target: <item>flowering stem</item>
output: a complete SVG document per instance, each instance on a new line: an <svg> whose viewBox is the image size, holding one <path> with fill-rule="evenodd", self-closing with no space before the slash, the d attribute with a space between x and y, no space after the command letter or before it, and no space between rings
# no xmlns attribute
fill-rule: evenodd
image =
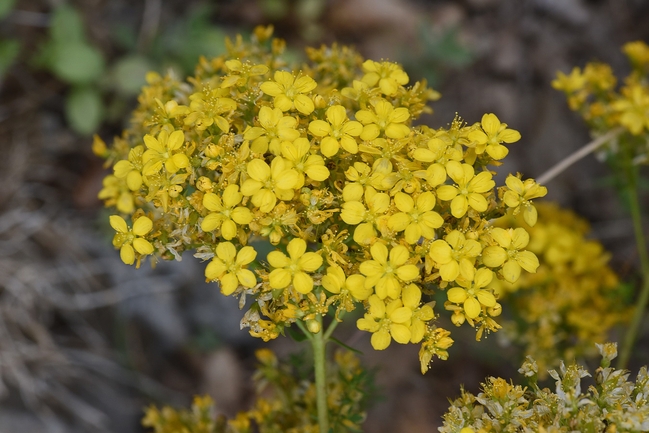
<svg viewBox="0 0 649 433"><path fill-rule="evenodd" d="M569 167L601 146L619 134L624 130L621 128L617 128L611 130L607 133L595 139L564 159L548 170L536 179L536 182L540 184L545 184L551 180Z"/></svg>
<svg viewBox="0 0 649 433"><path fill-rule="evenodd" d="M313 335L311 341L313 348L317 405L319 433L328 433L329 429L327 395L326 383L325 354L326 339L322 327L322 316L318 315L318 321L320 322L321 328L319 332Z"/></svg>
<svg viewBox="0 0 649 433"><path fill-rule="evenodd" d="M636 170L632 166L627 168L628 179L627 188L628 190L630 211L633 223L635 237L641 264L643 279L643 284L630 325L626 332L618 364L618 368L623 369L627 366L647 304L649 300L649 255L647 252L646 241L642 226L642 217L636 184Z"/></svg>

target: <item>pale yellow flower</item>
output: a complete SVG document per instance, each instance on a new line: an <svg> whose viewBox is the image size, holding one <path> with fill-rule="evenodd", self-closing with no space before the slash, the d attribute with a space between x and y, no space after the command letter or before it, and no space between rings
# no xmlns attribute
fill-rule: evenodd
<svg viewBox="0 0 649 433"><path fill-rule="evenodd" d="M406 344L411 340L410 322L412 315L412 311L409 307L404 307L401 299L392 300L386 305L384 300L376 295L371 295L368 300L369 305L369 309L363 318L357 320L357 328L372 333L371 342L372 347L376 350L385 350L390 344L392 339L401 344Z"/></svg>
<svg viewBox="0 0 649 433"><path fill-rule="evenodd" d="M468 138L476 142L475 151L478 155L486 152L495 160L503 159L508 154L509 150L500 143L513 143L519 141L521 137L520 133L515 130L507 128L507 124L500 122L496 115L492 113L482 115L481 126L482 130L475 130L469 133Z"/></svg>
<svg viewBox="0 0 649 433"><path fill-rule="evenodd" d="M491 291L484 289L492 280L493 276L493 272L486 268L480 268L475 272L475 276L470 280L458 280L457 283L463 287L453 287L447 291L448 300L453 303L462 305L466 316L470 319L474 319L480 315L483 305L486 309L496 306L496 299Z"/></svg>
<svg viewBox="0 0 649 433"><path fill-rule="evenodd" d="M272 109L266 106L262 106L259 111L258 120L260 127L250 127L244 132L244 140L252 140L251 146L251 150L256 153L265 154L268 150L275 155L280 155L280 143L285 140L292 141L298 138L300 134L296 127L298 122L296 118L291 116L284 116L281 110L277 108Z"/></svg>
<svg viewBox="0 0 649 433"><path fill-rule="evenodd" d="M290 163L278 156L273 159L270 166L264 161L260 159L254 159L247 164L247 173L250 178L245 181L241 188L241 193L245 196L251 196L252 203L259 208L261 212L268 213L275 207L277 200L291 200L294 195L294 190L299 184L300 180L299 173L290 167Z"/></svg>
<svg viewBox="0 0 649 433"><path fill-rule="evenodd" d="M153 245L143 237L152 230L153 226L152 220L145 216L138 218L134 223L132 229L128 227L126 221L120 216L116 215L112 215L109 219L111 227L117 232L113 239L113 245L120 250L120 258L125 264L130 265L135 262L135 254L136 252L142 256L153 254L154 249Z"/></svg>
<svg viewBox="0 0 649 433"><path fill-rule="evenodd" d="M376 295L381 299L388 297L395 299L400 297L402 284L419 279L420 275L419 268L413 264L405 264L410 258L410 254L408 249L402 245L398 245L389 250L384 244L377 242L369 248L373 260L367 260L361 263L359 270L362 274L366 276L365 285L368 287L374 287Z"/></svg>
<svg viewBox="0 0 649 433"><path fill-rule="evenodd" d="M361 140L373 140L378 137L382 132L387 138L400 139L406 137L410 132L410 128L404 124L410 117L410 113L406 108L402 107L395 108L393 104L383 99L370 101L374 110L361 110L356 113L356 119L364 125L363 130L360 135Z"/></svg>
<svg viewBox="0 0 649 433"><path fill-rule="evenodd" d="M203 206L212 212L205 217L201 224L201 229L206 232L212 231L220 227L222 237L227 240L233 239L237 234L237 224L242 225L248 224L252 221L253 216L250 210L243 206L237 206L242 200L243 196L239 191L239 185L228 185L223 192L221 198L213 193L208 193L203 196Z"/></svg>
<svg viewBox="0 0 649 433"><path fill-rule="evenodd" d="M205 271L205 276L208 281L219 280L221 291L226 296L232 294L240 285L249 288L253 288L257 281L256 277L253 272L244 267L255 260L257 253L252 246L246 246L242 248L237 252L236 248L231 242L222 242L217 245L216 250L216 255L208 265Z"/></svg>
<svg viewBox="0 0 649 433"><path fill-rule="evenodd" d="M322 264L323 260L320 254L313 252L306 252L307 244L303 239L295 238L288 243L287 248L288 256L279 251L273 251L268 254L267 259L270 265L275 269L270 273L269 278L270 286L274 289L281 289L285 288L291 284L299 293L306 294L312 291L313 287L313 278L307 273L316 271Z"/></svg>
<svg viewBox="0 0 649 433"><path fill-rule="evenodd" d="M429 254L439 271L443 281L455 281L460 276L465 279L471 279L473 275L473 266L475 262L475 258L481 253L482 249L480 243L472 239L466 239L464 235L456 229L445 237L444 240L439 239L434 241L429 248Z"/></svg>
<svg viewBox="0 0 649 433"><path fill-rule="evenodd" d="M417 242L423 237L427 239L432 239L436 236L434 229L441 227L444 222L443 218L436 212L432 210L435 205L435 196L430 192L425 192L417 196L416 203L411 196L402 192L398 192L394 198L395 204L400 212L393 214L388 220L388 227L396 232L405 231L404 236L407 243L412 244Z"/></svg>
<svg viewBox="0 0 649 433"><path fill-rule="evenodd" d="M447 174L456 182L456 186L448 185L440 186L437 190L437 196L442 200L447 201L451 201L451 212L454 217L459 218L465 215L469 207L478 212L482 212L486 211L488 207L488 203L483 194L493 189L495 185L491 173L487 171L483 171L476 175L472 166L468 164L464 164L454 161L449 161L446 166Z"/></svg>
<svg viewBox="0 0 649 433"><path fill-rule="evenodd" d="M328 108L325 114L327 121L321 120L314 120L309 125L309 132L315 136L321 138L320 150L323 155L330 158L334 156L341 146L347 152L354 154L358 152L358 145L355 138L360 135L363 129L362 124L356 121L349 121L345 108L340 105L335 105Z"/></svg>
<svg viewBox="0 0 649 433"><path fill-rule="evenodd" d="M297 78L289 72L283 71L276 71L274 75L274 81L267 81L260 86L261 90L268 95L274 97L274 106L284 112L288 111L294 108L301 113L307 115L314 111L315 106L312 100L306 95L317 87L317 83L309 76L298 76Z"/></svg>
<svg viewBox="0 0 649 433"><path fill-rule="evenodd" d="M163 165L168 173L175 173L181 169L189 167L189 160L187 156L181 149L185 139L183 131L179 130L174 131L170 134L163 128L156 138L148 134L144 135L144 142L147 148L141 157L144 164L142 173L146 176L150 176L156 174L162 169Z"/></svg>
<svg viewBox="0 0 649 433"><path fill-rule="evenodd" d="M531 273L535 273L539 265L538 259L533 252L522 250L529 244L529 235L525 229L520 227L515 229L505 229L497 227L491 230L490 235L493 240L499 245L495 246L489 246L484 249L482 254L483 262L486 266L493 268L502 266L502 272L503 276L508 282L513 283L520 278L521 268Z"/></svg>

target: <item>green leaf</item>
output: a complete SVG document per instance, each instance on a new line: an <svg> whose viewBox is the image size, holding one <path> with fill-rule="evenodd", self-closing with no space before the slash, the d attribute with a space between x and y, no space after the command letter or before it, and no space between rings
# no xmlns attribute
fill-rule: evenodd
<svg viewBox="0 0 649 433"><path fill-rule="evenodd" d="M153 69L152 65L145 57L137 55L131 55L119 59L114 66L112 71L116 86L118 91L126 95L135 95L139 93L141 89L146 83L145 77L146 73Z"/></svg>
<svg viewBox="0 0 649 433"><path fill-rule="evenodd" d="M56 43L79 42L85 42L84 29L82 17L80 15L73 7L66 4L63 4L58 7L54 11L50 25L50 33L52 38Z"/></svg>
<svg viewBox="0 0 649 433"><path fill-rule="evenodd" d="M336 338L332 337L329 337L330 340L346 349L351 351L357 354L362 355L363 355L363 352L348 345L344 343Z"/></svg>
<svg viewBox="0 0 649 433"><path fill-rule="evenodd" d="M89 83L99 78L104 70L104 59L101 52L97 49L83 42L75 42L57 43L52 47L53 51L51 61L51 69L59 78L67 82L75 84L84 84Z"/></svg>
<svg viewBox="0 0 649 433"><path fill-rule="evenodd" d="M6 17L13 10L15 2L15 0L0 0L0 19L2 19Z"/></svg>
<svg viewBox="0 0 649 433"><path fill-rule="evenodd" d="M295 327L287 327L289 328L285 328L288 332L289 337L293 339L294 341L299 342L306 341L307 337L304 333L299 330L294 328Z"/></svg>
<svg viewBox="0 0 649 433"><path fill-rule="evenodd" d="M2 77L8 69L13 63L17 57L20 51L20 43L15 40L0 40L0 77Z"/></svg>
<svg viewBox="0 0 649 433"><path fill-rule="evenodd" d="M82 87L75 89L67 96L65 109L67 120L72 128L77 132L83 135L91 135L97 129L103 118L103 106L101 97L99 93L96 89L89 87Z"/></svg>

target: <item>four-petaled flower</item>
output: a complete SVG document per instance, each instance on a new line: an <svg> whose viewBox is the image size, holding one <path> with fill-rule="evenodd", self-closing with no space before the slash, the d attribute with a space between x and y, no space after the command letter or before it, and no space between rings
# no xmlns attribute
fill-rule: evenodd
<svg viewBox="0 0 649 433"><path fill-rule="evenodd" d="M538 184L532 179L527 179L523 182L519 177L510 174L505 181L508 189L504 194L503 200L507 206L513 209L513 215L518 214L522 207L523 213L523 217L526 223L530 226L534 226L537 220L537 210L532 204L531 199L543 197L547 194L547 188Z"/></svg>
<svg viewBox="0 0 649 433"><path fill-rule="evenodd" d="M448 290L447 295L449 301L455 304L462 305L466 316L470 319L474 319L479 316L482 310L482 306L489 308L496 306L496 299L492 292L484 288L493 280L493 272L486 268L479 268L475 273L474 277L468 280L463 279L456 281L461 287L454 287Z"/></svg>
<svg viewBox="0 0 649 433"><path fill-rule="evenodd" d="M363 129L363 125L356 121L349 121L345 108L340 105L335 105L328 108L325 114L327 121L321 120L315 120L310 123L308 129L310 133L317 137L321 137L320 152L327 157L333 157L341 147L348 152L354 154L358 153L358 145L355 138L360 135Z"/></svg>
<svg viewBox="0 0 649 433"><path fill-rule="evenodd" d="M132 229L128 228L126 221L120 216L116 215L112 215L109 219L111 227L117 232L113 239L113 245L120 250L120 258L125 264L130 265L134 263L135 259L135 251L143 256L148 255L153 253L155 247L147 240L143 237L152 230L153 226L152 220L145 216L142 216L135 221Z"/></svg>
<svg viewBox="0 0 649 433"><path fill-rule="evenodd" d="M146 134L143 139L147 149L142 156L142 161L144 165L142 172L145 176L150 176L159 172L164 165L167 172L172 174L178 172L180 169L189 167L189 159L185 153L181 152L173 153L182 147L185 138L183 131L177 130L169 134L167 130L162 129L156 138L149 134Z"/></svg>
<svg viewBox="0 0 649 433"><path fill-rule="evenodd" d="M368 300L369 306L368 312L362 318L357 320L357 327L361 330L367 331L372 333L371 342L372 347L376 350L385 350L390 344L392 339L401 344L407 344L411 339L410 321L412 316L412 311L409 307L404 307L401 299L396 299L391 301L386 305L384 301L378 295L371 295Z"/></svg>
<svg viewBox="0 0 649 433"><path fill-rule="evenodd" d="M381 299L388 297L395 299L399 298L401 293L401 283L404 283L419 279L420 275L419 268L413 264L406 264L410 257L409 249L402 245L397 245L390 250L383 244L377 241L370 249L373 260L367 260L361 263L359 271L367 277L365 283L366 287L374 287L376 295Z"/></svg>
<svg viewBox="0 0 649 433"><path fill-rule="evenodd" d="M294 108L301 113L307 115L313 112L314 108L314 104L310 97L306 95L317 87L317 83L309 76L298 76L297 78L291 73L284 71L276 71L274 74L274 81L267 81L260 86L261 90L268 95L274 97L274 106L284 112Z"/></svg>
<svg viewBox="0 0 649 433"><path fill-rule="evenodd" d="M378 235L374 226L381 227L388 219L386 213L390 206L390 198L388 194L377 192L373 187L369 186L365 188L364 199L365 205L359 200L345 202L342 207L341 219L348 224L353 225L358 225L354 230L353 239L360 244L366 244L372 242L370 241Z"/></svg>
<svg viewBox="0 0 649 433"><path fill-rule="evenodd" d="M257 281L255 274L244 267L255 260L257 253L252 246L246 246L242 248L237 252L236 248L231 242L223 242L218 244L215 251L216 255L208 265L205 270L205 276L208 281L218 280L221 288L221 292L226 296L232 294L240 285L249 288L254 287Z"/></svg>
<svg viewBox="0 0 649 433"><path fill-rule="evenodd" d="M371 295L373 291L371 287L366 287L364 283L366 278L360 274L353 274L346 277L345 273L341 267L337 265L327 267L327 273L322 279L322 284L325 289L332 293L337 294L347 289L356 300L366 300Z"/></svg>
<svg viewBox="0 0 649 433"><path fill-rule="evenodd" d="M292 284L296 291L303 294L311 292L313 288L313 278L306 272L314 272L322 265L323 260L320 254L313 252L306 252L307 244L302 238L294 238L288 243L287 248L288 256L279 251L272 251L267 256L268 263L275 269L269 274L269 283L271 288L276 289L282 289Z"/></svg>
<svg viewBox="0 0 649 433"><path fill-rule="evenodd" d="M376 101L371 101L375 111L367 110L361 110L356 113L356 119L364 125L363 130L360 135L361 140L374 140L383 132L387 138L400 139L406 137L410 132L410 128L404 124L410 117L409 111L404 107L394 108L393 104L383 99Z"/></svg>
<svg viewBox="0 0 649 433"><path fill-rule="evenodd" d="M282 142L281 147L282 156L287 160L300 175L300 180L295 188L301 188L305 182L304 175L315 181L324 181L329 177L330 173L322 156L309 153L311 146L307 138L301 137L292 142L286 141Z"/></svg>
<svg viewBox="0 0 649 433"><path fill-rule="evenodd" d="M461 275L465 279L470 279L472 275L475 258L481 253L482 249L480 243L472 239L466 239L464 235L456 229L446 236L444 240L439 239L434 241L429 248L429 254L440 271L440 275L443 281L453 281Z"/></svg>
<svg viewBox="0 0 649 433"><path fill-rule="evenodd" d="M487 266L493 268L502 266L502 272L504 279L511 283L517 281L521 272L521 268L531 273L535 273L539 265L539 261L535 254L529 251L523 250L529 243L529 235L524 228L506 229L496 227L491 230L490 235L498 245L494 245L486 247L482 254L483 263Z"/></svg>
<svg viewBox="0 0 649 433"><path fill-rule="evenodd" d="M396 94L400 86L406 85L410 79L397 63L387 62L378 62L371 60L366 60L362 66L365 73L362 79L363 82L372 87L377 85L383 94L388 96L392 96Z"/></svg>
<svg viewBox="0 0 649 433"><path fill-rule="evenodd" d="M416 201L409 195L399 191L394 197L395 205L401 211L392 215L388 221L388 227L397 232L405 230L405 239L409 244L413 244L419 241L421 237L428 239L433 239L435 235L434 229L441 227L444 221L442 217L436 212L432 210L435 205L435 196L430 192L425 192L419 195Z"/></svg>
<svg viewBox="0 0 649 433"><path fill-rule="evenodd" d="M295 189L299 183L300 179L298 172L291 168L289 163L281 157L278 156L273 159L270 166L264 161L260 159L254 159L247 164L247 173L250 178L245 181L241 188L241 193L245 196L252 196L251 200L253 204L259 208L261 212L267 213L271 211L275 206L277 199L284 200L289 200L293 198Z"/></svg>
<svg viewBox="0 0 649 433"><path fill-rule="evenodd" d="M469 133L468 138L478 144L475 147L476 154L481 154L486 151L493 159L498 160L502 159L508 154L509 150L500 143L513 143L519 141L521 137L520 133L515 130L507 128L507 124L500 122L496 115L492 113L482 115L481 124L482 130L475 130Z"/></svg>
<svg viewBox="0 0 649 433"><path fill-rule="evenodd" d="M251 146L251 150L256 153L265 154L268 150L275 155L280 155L280 143L285 140L292 141L298 138L300 134L296 127L298 122L296 118L291 116L284 116L281 110L277 108L271 108L263 105L259 110L258 121L261 126L251 127L244 132L244 140L252 140Z"/></svg>
<svg viewBox="0 0 649 433"><path fill-rule="evenodd" d="M449 161L446 166L447 173L452 180L456 182L456 186L450 185L446 185L440 186L437 190L437 196L442 200L447 201L451 201L451 214L458 219L465 215L469 207L478 212L482 212L486 211L488 207L488 203L483 194L493 189L495 185L491 173L487 171L483 171L476 175L472 166L468 164L464 164L454 161Z"/></svg>
<svg viewBox="0 0 649 433"><path fill-rule="evenodd" d="M205 232L209 232L221 227L221 237L227 240L233 239L237 234L237 225L249 224L252 220L253 216L250 210L243 206L237 206L242 200L243 196L239 191L238 185L231 184L226 187L221 197L213 193L208 193L203 196L203 206L212 212L205 217L201 224L201 229Z"/></svg>

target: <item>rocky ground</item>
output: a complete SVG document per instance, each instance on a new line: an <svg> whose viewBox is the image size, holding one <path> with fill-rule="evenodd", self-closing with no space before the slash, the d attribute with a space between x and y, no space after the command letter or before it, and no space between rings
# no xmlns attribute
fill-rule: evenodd
<svg viewBox="0 0 649 433"><path fill-rule="evenodd" d="M110 244L105 214L96 198L104 172L90 150L91 140L70 130L63 117L67 86L48 73L34 68L29 60L47 33L47 15L55 1L25 0L16 2L15 10L35 14L13 13L0 22L0 35L21 39L21 54L0 83L0 396L0 433L27 432L137 432L141 408L152 401L185 406L192 394L209 392L223 411L232 414L244 407L250 395L249 375L254 362L251 353L262 344L238 329L240 313L234 300L222 298L213 285L204 284L202 266L190 257L181 263L165 263L154 270L124 267ZM624 42L639 39L649 42L649 2L642 0L471 0L456 1L388 0L222 1L206 19L227 34L250 30L254 25L271 22L292 47L338 42L352 44L366 57L404 62L412 78L428 77L443 96L434 106L435 114L423 120L434 127L448 124L457 112L468 122L478 121L483 113L492 111L524 137L513 146L501 173L518 172L534 178L591 139L579 118L568 110L563 97L549 86L558 70L566 72L591 60L608 61L619 75L629 70L619 49ZM371 350L366 334L356 340L368 365L386 368L378 378L383 397L370 412L364 429L369 432L435 432L442 414L463 383L471 391L488 374L515 376L516 365L511 365L494 335L476 344L471 333L455 332L450 361L436 361L425 377L420 375L416 347L393 347L379 354ZM548 184L548 197L581 213L591 221L595 235L613 252L613 262L620 273L631 274L636 263L631 223L621 210L615 191L606 185L607 169L591 155ZM117 23L152 23L149 14L159 11L152 32L166 32L194 2L148 0L135 7L126 1L82 0L73 3L82 11L91 38L110 58L121 55L110 37ZM118 134L134 101L131 97L120 115L102 125L100 133L105 139ZM292 351L296 345L285 338L271 344L280 354ZM343 335L356 339L353 329L341 329ZM635 362L641 363L646 353L638 352Z"/></svg>

